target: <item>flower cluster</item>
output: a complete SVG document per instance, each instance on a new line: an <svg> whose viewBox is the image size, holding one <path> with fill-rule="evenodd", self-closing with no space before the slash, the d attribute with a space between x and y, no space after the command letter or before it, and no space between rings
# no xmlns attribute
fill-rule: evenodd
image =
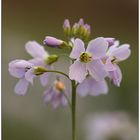
<svg viewBox="0 0 140 140"><path fill-rule="evenodd" d="M56 48L62 48L60 49L66 48L70 50L69 58L71 62L69 69L69 75L56 70L52 65L57 61L60 56L53 54L50 55L44 48L44 47L39 44L35 41L30 41L26 43L25 48L26 50L33 58L29 60L24 60L20 59L14 60L9 63L9 71L12 76L19 78L19 82L15 85L15 92L19 95L25 95L28 87L29 83L33 84L33 79L40 76L40 81L42 86L47 86L49 78L50 73L54 72L65 75L69 80L76 82L76 90L78 95L82 96L91 95L96 96L102 94L107 94L108 88L105 78L109 78L113 84L119 87L122 79L122 74L120 69L118 65L121 61L125 60L129 57L131 52L130 49L130 45L128 44L119 45L119 41L115 40L115 38L98 37L95 39L89 40L91 31L90 25L84 23L84 19L80 19L78 23L76 23L71 27L70 23L67 18L64 22L63 27L65 35L68 37L69 41L64 41L50 36L46 36L43 42L44 45L49 47ZM55 80L51 87L48 88L44 93L44 98L45 102L51 102L54 107L61 105L66 105L69 99L67 97L65 85L61 80L61 77Z"/></svg>

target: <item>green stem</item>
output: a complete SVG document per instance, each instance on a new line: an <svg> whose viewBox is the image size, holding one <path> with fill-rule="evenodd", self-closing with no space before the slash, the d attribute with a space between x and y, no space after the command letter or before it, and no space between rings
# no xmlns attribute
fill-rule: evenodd
<svg viewBox="0 0 140 140"><path fill-rule="evenodd" d="M47 70L44 72L52 72L64 75L66 77L69 79L69 76L66 74L62 72L54 70Z"/></svg>
<svg viewBox="0 0 140 140"><path fill-rule="evenodd" d="M76 86L75 81L72 81L72 140L76 140Z"/></svg>

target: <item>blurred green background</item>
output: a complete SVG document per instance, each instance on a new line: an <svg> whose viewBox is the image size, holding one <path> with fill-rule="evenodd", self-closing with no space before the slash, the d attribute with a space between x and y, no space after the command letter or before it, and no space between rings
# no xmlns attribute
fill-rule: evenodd
<svg viewBox="0 0 140 140"><path fill-rule="evenodd" d="M133 118L137 120L138 114L138 24L138 15L137 11L138 9L137 0L70 0L72 1L64 0L23 0L3 0L2 3L2 139L5 140L60 140L71 140L71 119L69 107L56 109L55 111L50 105L46 106L42 100L42 94L45 88L42 88L37 80L35 82L35 86L30 86L30 87L26 96L22 97L16 96L13 90L17 80L9 75L8 70L8 64L11 60L19 58L28 59L31 57L26 53L24 46L27 41L31 40L35 40L42 44L42 41L46 35L51 35L59 38L64 39L62 32L62 25L65 18L69 18L72 23L79 20L81 17L92 26L92 39L100 36L107 37L114 37L118 39L123 43L127 43L131 44L132 56L126 61L121 63L121 67L123 74L123 78L120 89L110 84L109 85L109 92L107 96L102 95L97 97L92 97L88 96L84 98L78 97L77 104L78 136L79 140L85 140L83 129L83 124L84 120L88 114L96 112L113 111L127 111ZM66 64L67 60L62 58L60 62L56 64L56 68L61 69L68 72L68 68ZM57 51L57 53L63 53L60 51L48 48L49 52L52 53Z"/></svg>

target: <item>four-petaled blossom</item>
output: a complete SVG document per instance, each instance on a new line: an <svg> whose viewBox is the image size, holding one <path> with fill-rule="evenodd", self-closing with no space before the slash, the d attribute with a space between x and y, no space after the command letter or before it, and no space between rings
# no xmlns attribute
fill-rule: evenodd
<svg viewBox="0 0 140 140"><path fill-rule="evenodd" d="M32 63L36 66L43 66L48 69L52 69L51 68L50 66L46 64L46 62L49 56L48 52L44 50L46 49L42 48L44 47L42 46L35 41L31 41L27 42L25 47L27 52L34 58L28 61ZM40 76L40 81L43 86L46 86L48 82L48 80L50 73L45 73L41 75Z"/></svg>
<svg viewBox="0 0 140 140"><path fill-rule="evenodd" d="M82 40L78 39L77 38L74 42L74 46L70 55L71 59L72 58L77 60L70 66L69 72L69 76L71 80L75 80L80 83L85 79L88 73L97 81L102 80L107 76L107 73L104 67L104 65L102 61L101 62L101 58L105 57L107 48L108 48L108 44L103 37L100 37L90 41L87 47L87 49L85 49L84 43Z"/></svg>
<svg viewBox="0 0 140 140"><path fill-rule="evenodd" d="M33 73L33 66L35 65L27 61L23 60L13 60L15 61L11 61L9 64L9 71L11 75L15 77L20 79L18 83L16 84L15 88L15 92L19 95L25 95L26 92L28 88L29 83L33 84L33 79L35 76Z"/></svg>
<svg viewBox="0 0 140 140"><path fill-rule="evenodd" d="M115 44L111 46L108 50L106 55L107 55L106 61L105 63L105 67L108 72L109 72L109 76L111 79L114 85L119 86L120 86L120 83L122 79L122 74L120 69L118 65L117 64L122 61L127 59L129 57L131 52L129 47L131 46L128 44L124 44L120 46L119 47L119 42L117 41L115 41Z"/></svg>
<svg viewBox="0 0 140 140"><path fill-rule="evenodd" d="M108 88L107 84L105 80L100 81L96 81L96 80L89 76L90 77L88 77L81 83L77 86L77 94L81 96L91 95L93 96L97 96L101 94L107 94L108 90Z"/></svg>
<svg viewBox="0 0 140 140"><path fill-rule="evenodd" d="M65 94L66 91L64 83L58 79L55 81L54 80L53 86L48 88L44 93L44 99L45 103L46 103L50 102L54 108L56 108L61 105L64 106L68 105L67 104L67 100L65 96L66 92Z"/></svg>

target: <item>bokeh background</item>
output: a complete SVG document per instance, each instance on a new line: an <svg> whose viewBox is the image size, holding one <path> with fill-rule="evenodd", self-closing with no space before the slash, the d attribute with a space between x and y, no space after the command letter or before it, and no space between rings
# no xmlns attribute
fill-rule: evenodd
<svg viewBox="0 0 140 140"><path fill-rule="evenodd" d="M84 98L77 97L77 112L78 134L78 138L81 140L85 140L85 135L83 129L83 123L87 115L91 113L111 111L123 111L128 112L133 119L137 121L138 113L138 24L138 4L137 0L70 0L72 1L64 0L3 0L2 3L2 140L30 140L28 139L36 140L71 140L71 122L70 111L68 107L55 110L49 105L47 106L43 103L42 94L45 88L42 88L37 80L35 82L35 86L30 86L30 87L26 96L22 97L16 96L13 90L17 80L9 75L8 70L8 64L11 60L19 58L28 59L31 57L26 53L24 46L28 40L35 40L42 44L42 41L46 35L51 35L59 38L64 39L62 28L63 20L68 17L72 23L79 20L80 17L84 18L86 22L90 24L92 28L92 39L100 36L109 37L114 37L118 39L123 43L127 43L131 44L132 56L126 61L120 64L123 74L123 78L120 89L110 84L109 85L109 92L107 96L102 95L97 97L92 97L88 96ZM68 71L67 59L62 58L61 61L56 64L56 68L61 69L64 71ZM65 53L61 51L48 48L49 53Z"/></svg>

